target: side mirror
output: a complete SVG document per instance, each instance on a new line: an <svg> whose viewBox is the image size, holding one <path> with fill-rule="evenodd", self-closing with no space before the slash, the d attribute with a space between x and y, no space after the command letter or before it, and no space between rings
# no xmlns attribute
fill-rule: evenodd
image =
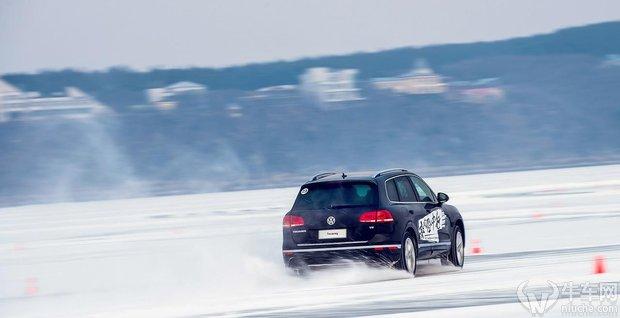
<svg viewBox="0 0 620 318"><path fill-rule="evenodd" d="M447 194L440 192L437 195L437 199L440 204L447 202L449 200L449 196Z"/></svg>

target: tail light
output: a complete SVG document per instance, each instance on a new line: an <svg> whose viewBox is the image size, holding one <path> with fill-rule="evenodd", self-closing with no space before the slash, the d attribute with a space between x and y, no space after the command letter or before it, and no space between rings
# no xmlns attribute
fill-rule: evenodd
<svg viewBox="0 0 620 318"><path fill-rule="evenodd" d="M374 211L370 211L362 213L359 218L359 222L364 223L381 223L394 222L393 217L391 213L387 210L378 210Z"/></svg>
<svg viewBox="0 0 620 318"><path fill-rule="evenodd" d="M303 217L298 216L294 215L286 215L283 220L283 227L286 228L295 227L304 225L304 221Z"/></svg>

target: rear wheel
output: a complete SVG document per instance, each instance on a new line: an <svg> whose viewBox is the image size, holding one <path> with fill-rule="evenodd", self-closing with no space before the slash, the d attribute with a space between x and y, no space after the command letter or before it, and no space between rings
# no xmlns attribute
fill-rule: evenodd
<svg viewBox="0 0 620 318"><path fill-rule="evenodd" d="M289 273L295 276L302 277L307 276L309 272L309 268L306 263L293 258L294 259L289 260L289 262L286 266L287 269Z"/></svg>
<svg viewBox="0 0 620 318"><path fill-rule="evenodd" d="M401 253L400 268L406 271L414 277L417 267L417 246L415 241L410 233L405 235L401 249Z"/></svg>

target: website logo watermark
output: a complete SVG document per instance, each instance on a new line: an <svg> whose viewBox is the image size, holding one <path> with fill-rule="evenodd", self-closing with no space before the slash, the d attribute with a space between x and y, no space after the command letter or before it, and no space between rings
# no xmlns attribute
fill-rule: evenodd
<svg viewBox="0 0 620 318"><path fill-rule="evenodd" d="M544 291L539 290L535 291L531 291L527 290L528 281L523 281L517 288L517 296L522 305L529 311L533 317L537 316L541 317L555 305L560 295L560 290L557 284L551 281L547 281L551 291Z"/></svg>
<svg viewBox="0 0 620 318"><path fill-rule="evenodd" d="M584 317L588 316L607 317L615 317L619 316L618 303L618 296L619 282L581 283L576 283L571 281L565 282L559 282L547 281L546 286L528 287L529 281L525 281L518 285L516 292L518 298L522 306L529 311L532 317L542 317L549 312L555 307L559 300L563 300L558 308L562 316L571 317Z"/></svg>

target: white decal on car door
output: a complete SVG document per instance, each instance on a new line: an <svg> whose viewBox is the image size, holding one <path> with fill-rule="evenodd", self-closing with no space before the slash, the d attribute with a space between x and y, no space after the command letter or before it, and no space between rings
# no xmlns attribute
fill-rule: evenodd
<svg viewBox="0 0 620 318"><path fill-rule="evenodd" d="M421 219L420 219L418 223L418 227L420 235L420 239L427 241L434 242L439 242L439 238L438 231L445 227L446 216L441 208L433 211Z"/></svg>

